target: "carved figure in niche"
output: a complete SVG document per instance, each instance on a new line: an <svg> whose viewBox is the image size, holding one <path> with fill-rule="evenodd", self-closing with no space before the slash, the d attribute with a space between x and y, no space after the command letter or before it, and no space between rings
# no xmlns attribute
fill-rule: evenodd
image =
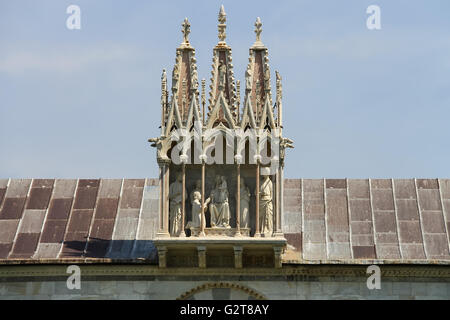
<svg viewBox="0 0 450 320"><path fill-rule="evenodd" d="M193 190L191 191L190 196L190 200L192 204L194 200L194 192L198 191L200 194L201 196L201 180L196 180L195 186Z"/></svg>
<svg viewBox="0 0 450 320"><path fill-rule="evenodd" d="M246 70L245 76L246 84L246 88L247 90L251 90L252 85L251 82L252 71L251 70L251 65L250 62Z"/></svg>
<svg viewBox="0 0 450 320"><path fill-rule="evenodd" d="M230 213L228 199L228 195L227 184L226 180L224 176L216 176L216 181L215 188L211 192L210 198L211 202L209 205L209 210L211 218L211 227L221 227L230 228L229 222L230 218Z"/></svg>
<svg viewBox="0 0 450 320"><path fill-rule="evenodd" d="M202 211L201 206L201 193L198 191L194 191L192 194L193 198L192 205L192 221L188 221L187 228L200 228L201 226L201 216L206 210L207 206L210 201L210 198L206 199L205 203Z"/></svg>
<svg viewBox="0 0 450 320"><path fill-rule="evenodd" d="M270 179L269 175L265 175L263 180L260 185L259 212L260 216L259 222L262 234L270 233L271 234L273 230L273 216L272 193L272 182Z"/></svg>
<svg viewBox="0 0 450 320"><path fill-rule="evenodd" d="M249 228L250 222L249 212L249 208L250 196L251 196L249 188L246 186L243 178L241 178L240 181L240 226L243 228Z"/></svg>
<svg viewBox="0 0 450 320"><path fill-rule="evenodd" d="M180 172L175 179L177 180L170 184L169 189L169 199L170 203L169 210L170 232L171 236L176 236L180 234L181 230L182 206L182 175Z"/></svg>
<svg viewBox="0 0 450 320"><path fill-rule="evenodd" d="M172 72L172 88L177 88L177 84L179 77L178 70L178 66L176 63L175 65Z"/></svg>
<svg viewBox="0 0 450 320"><path fill-rule="evenodd" d="M219 76L219 86L223 88L225 88L226 74L226 66L223 61L220 61L219 68L218 66Z"/></svg>

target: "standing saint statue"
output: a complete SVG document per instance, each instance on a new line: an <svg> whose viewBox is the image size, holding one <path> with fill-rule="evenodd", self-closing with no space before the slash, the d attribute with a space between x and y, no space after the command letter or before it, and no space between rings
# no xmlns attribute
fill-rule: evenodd
<svg viewBox="0 0 450 320"><path fill-rule="evenodd" d="M171 236L178 236L181 231L182 207L182 176L180 172L177 176L176 181L170 184L169 189L169 211L170 231Z"/></svg>
<svg viewBox="0 0 450 320"><path fill-rule="evenodd" d="M191 191L190 196L190 200L192 204L194 200L194 194L197 190L201 195L201 188L202 184L201 186L202 181L200 180L196 180L195 186L193 190Z"/></svg>
<svg viewBox="0 0 450 320"><path fill-rule="evenodd" d="M273 216L272 193L272 182L270 179L269 175L266 175L263 181L261 182L260 187L259 211L260 215L259 218L259 222L261 230L261 234L265 234L269 233L271 234L273 230Z"/></svg>
<svg viewBox="0 0 450 320"><path fill-rule="evenodd" d="M216 183L215 187L211 192L210 198L211 202L209 206L210 215L211 219L211 227L218 227L231 228L229 224L230 217L230 213L228 199L228 195L227 184L226 180L224 176L216 176Z"/></svg>
<svg viewBox="0 0 450 320"><path fill-rule="evenodd" d="M224 62L222 61L221 60L218 68L219 74L219 87L223 90L225 89L226 79L226 66Z"/></svg>
<svg viewBox="0 0 450 320"><path fill-rule="evenodd" d="M240 227L243 228L249 228L250 223L249 214L250 191L248 187L246 186L243 178L241 178L240 181Z"/></svg>
<svg viewBox="0 0 450 320"><path fill-rule="evenodd" d="M198 88L198 73L196 63L196 58L194 57L192 57L191 62L191 88L197 90Z"/></svg>
<svg viewBox="0 0 450 320"><path fill-rule="evenodd" d="M201 226L201 216L205 211L209 202L210 202L210 198L206 199L203 209L203 211L201 207L201 193L198 191L194 191L192 195L193 195L192 208L192 220L188 222L186 229L187 228L200 228Z"/></svg>
<svg viewBox="0 0 450 320"><path fill-rule="evenodd" d="M246 90L251 90L252 86L251 80L252 82L252 77L251 64L249 63L248 67L247 67L245 75L246 85Z"/></svg>
<svg viewBox="0 0 450 320"><path fill-rule="evenodd" d="M178 79L179 79L178 69L178 65L176 64L175 63L172 73L172 88L177 88Z"/></svg>

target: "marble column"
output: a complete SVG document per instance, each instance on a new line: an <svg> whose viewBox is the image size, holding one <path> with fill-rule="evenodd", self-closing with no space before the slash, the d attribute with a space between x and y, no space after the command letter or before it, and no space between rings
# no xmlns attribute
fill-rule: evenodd
<svg viewBox="0 0 450 320"><path fill-rule="evenodd" d="M241 236L240 227L240 164L237 164L237 188L236 195L237 193L236 200L236 229L235 236Z"/></svg>
<svg viewBox="0 0 450 320"><path fill-rule="evenodd" d="M204 160L202 160L202 164L201 185L201 194L202 192L201 201L201 223L199 236L205 236L205 234L204 230L206 222L205 221L204 205L205 199L205 164Z"/></svg>
<svg viewBox="0 0 450 320"><path fill-rule="evenodd" d="M186 237L185 230L185 206L186 192L185 173L185 163L183 163L182 166L182 199L181 218L181 226L180 237Z"/></svg>
<svg viewBox="0 0 450 320"><path fill-rule="evenodd" d="M255 196L256 200L255 207L255 220L256 218L255 225L255 232L254 237L261 237L260 231L259 218L259 210L260 190L260 166L259 161L256 166L256 181Z"/></svg>
<svg viewBox="0 0 450 320"><path fill-rule="evenodd" d="M160 171L160 175L159 180L160 192L159 215L159 228L157 236L160 237L170 237L169 230L169 221L168 212L169 208L168 195L168 190L169 168L168 164L164 163L159 163Z"/></svg>
<svg viewBox="0 0 450 320"><path fill-rule="evenodd" d="M166 233L170 236L169 229L169 209L170 201L169 197L170 179L170 169L168 164L166 164L165 167L166 168L164 176L164 186L165 184L164 191L164 201L165 205L164 214L164 220L163 218L164 224L164 233Z"/></svg>
<svg viewBox="0 0 450 320"><path fill-rule="evenodd" d="M281 219L283 204L283 176L282 167L280 166L277 171L276 176L276 212L275 223L274 227L273 236L277 237L281 237L283 236L282 232Z"/></svg>

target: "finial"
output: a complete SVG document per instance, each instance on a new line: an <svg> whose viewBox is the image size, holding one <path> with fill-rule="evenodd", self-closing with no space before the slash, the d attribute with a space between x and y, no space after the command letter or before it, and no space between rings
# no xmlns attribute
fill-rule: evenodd
<svg viewBox="0 0 450 320"><path fill-rule="evenodd" d="M167 78L166 71L164 68L161 77L161 100L163 104L163 100L165 99L167 87Z"/></svg>
<svg viewBox="0 0 450 320"><path fill-rule="evenodd" d="M283 128L282 119L282 82L281 84L282 79L281 76L278 71L275 71L276 75L276 94L277 94L276 98L276 102L278 113L277 120L279 128L281 129Z"/></svg>
<svg viewBox="0 0 450 320"><path fill-rule="evenodd" d="M167 97L167 78L166 71L164 68L161 77L161 106L162 110L161 117L161 136L164 132L165 118L166 111Z"/></svg>
<svg viewBox="0 0 450 320"><path fill-rule="evenodd" d="M219 42L225 43L226 33L226 15L223 4L221 6L218 17L218 23L219 21L218 28L218 37L220 41Z"/></svg>
<svg viewBox="0 0 450 320"><path fill-rule="evenodd" d="M206 80L203 78L201 81L202 86L201 93L201 98L202 104L205 104L206 102L206 95L205 90Z"/></svg>
<svg viewBox="0 0 450 320"><path fill-rule="evenodd" d="M256 21L254 25L255 25L255 31L254 29L256 36L256 40L253 46L263 46L263 44L261 40L262 27L262 23L260 19L260 17L257 17Z"/></svg>
<svg viewBox="0 0 450 320"><path fill-rule="evenodd" d="M226 15L223 4L222 3L219 13L219 22L221 23L225 23L226 21Z"/></svg>
<svg viewBox="0 0 450 320"><path fill-rule="evenodd" d="M167 78L166 71L164 68L161 76L161 80L162 84L165 84L167 82Z"/></svg>
<svg viewBox="0 0 450 320"><path fill-rule="evenodd" d="M280 100L282 97L282 84L281 82L282 80L281 76L278 71L275 71L276 75L276 84L277 92L277 96L279 96Z"/></svg>
<svg viewBox="0 0 450 320"><path fill-rule="evenodd" d="M201 93L202 111L202 123L206 122L205 121L205 113L206 95L205 90L206 80L204 78L201 80L202 88Z"/></svg>
<svg viewBox="0 0 450 320"><path fill-rule="evenodd" d="M187 16L184 20L184 22L182 24L183 42L183 44L190 46L189 45L189 39L188 39L190 32L190 24L187 18Z"/></svg>

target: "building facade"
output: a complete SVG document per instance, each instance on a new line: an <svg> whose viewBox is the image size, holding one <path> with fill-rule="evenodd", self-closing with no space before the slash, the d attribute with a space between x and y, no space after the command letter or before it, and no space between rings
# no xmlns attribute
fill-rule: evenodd
<svg viewBox="0 0 450 320"><path fill-rule="evenodd" d="M245 76L245 95L241 106L241 84L234 77L231 47L226 42L226 14L222 6L218 19L219 42L214 46L209 96L206 100L206 80L199 82L194 48L189 41L190 25L186 18L182 24L183 40L177 49L169 93L166 70L161 77L161 136L149 140L157 150L158 179L0 179L0 299L450 299L450 179L284 179L283 172L287 149L293 147L293 141L283 136L281 75L271 78L268 51L261 40L262 24L258 17L255 24L256 41L250 46L248 65ZM72 286L78 274L80 287Z"/></svg>

